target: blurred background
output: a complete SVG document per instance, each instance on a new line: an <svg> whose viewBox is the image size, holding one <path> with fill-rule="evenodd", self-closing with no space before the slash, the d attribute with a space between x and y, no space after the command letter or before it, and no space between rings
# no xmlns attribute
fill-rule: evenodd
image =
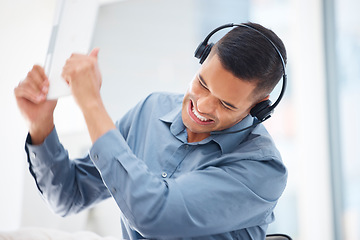
<svg viewBox="0 0 360 240"><path fill-rule="evenodd" d="M275 140L289 171L288 185L275 211L276 221L270 226L269 231L287 233L297 240L360 240L360 158L357 151L360 146L360 108L357 104L360 88L360 19L358 15L360 4L357 0L175 0L99 0L99 10L91 45L100 47L99 60L103 78L102 94L107 108L114 121L119 118L138 101L153 91L185 92L188 84L199 67L198 61L193 57L194 50L207 34L216 27L225 23L257 22L273 30L284 41L288 54L288 87L285 97L277 108L274 115L265 124ZM119 212L114 201L110 199L93 208L74 216L63 218L54 215L44 203L28 171L24 147L27 128L17 108L13 93L14 87L23 79L34 63L43 65L49 41L56 4L56 0L0 0L0 134L0 193L0 231L14 230L24 227L39 227L54 228L69 231L90 230L104 236L120 236ZM71 97L60 98L55 114L55 121L61 140L73 158L80 157L87 153L90 143L82 115ZM215 41L225 34L226 30L217 33L211 40ZM280 86L273 93L272 98L276 99Z"/></svg>

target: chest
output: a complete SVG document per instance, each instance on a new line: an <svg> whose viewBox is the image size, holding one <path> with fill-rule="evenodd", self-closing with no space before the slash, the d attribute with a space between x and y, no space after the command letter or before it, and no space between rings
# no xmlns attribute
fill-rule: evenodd
<svg viewBox="0 0 360 240"><path fill-rule="evenodd" d="M164 178L174 178L192 171L200 170L212 165L216 165L221 155L221 150L218 144L212 141L209 141L205 143L188 143L180 140L181 138L176 137L167 129L157 129L155 128L151 131L142 133L141 137L137 136L136 141L132 141L131 137L127 140L130 147L136 156L147 164L149 171L150 171L157 176Z"/></svg>

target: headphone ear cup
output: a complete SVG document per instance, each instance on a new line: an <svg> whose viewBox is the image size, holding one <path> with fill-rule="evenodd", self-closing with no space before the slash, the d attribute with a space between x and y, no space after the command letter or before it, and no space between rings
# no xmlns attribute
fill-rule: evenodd
<svg viewBox="0 0 360 240"><path fill-rule="evenodd" d="M196 58L200 59L199 61L201 65L204 61L205 61L211 50L214 44L213 43L207 44L203 42L201 42L196 50L194 55L195 55Z"/></svg>
<svg viewBox="0 0 360 240"><path fill-rule="evenodd" d="M210 53L212 48L214 45L215 44L211 43L206 46L202 55L199 62L200 62L201 65L206 59Z"/></svg>
<svg viewBox="0 0 360 240"><path fill-rule="evenodd" d="M273 114L273 109L271 108L271 104L272 104L270 100L267 100L260 102L253 107L250 111L251 116L256 117L258 120L262 122L271 117L272 112Z"/></svg>
<svg viewBox="0 0 360 240"><path fill-rule="evenodd" d="M203 53L205 48L206 48L207 44L208 43L201 42L198 46L196 50L195 51L194 56L199 59L200 59Z"/></svg>

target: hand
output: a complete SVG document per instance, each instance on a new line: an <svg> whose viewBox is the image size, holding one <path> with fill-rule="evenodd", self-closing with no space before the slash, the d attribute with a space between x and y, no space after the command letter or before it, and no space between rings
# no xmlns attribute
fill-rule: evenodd
<svg viewBox="0 0 360 240"><path fill-rule="evenodd" d="M49 85L49 81L42 67L35 64L32 69L24 80L20 82L18 86L14 89L14 93L16 98L17 104L21 112L28 124L29 130L32 140L33 144L38 144L42 142L45 138L52 130L54 126L53 119L53 113L56 106L57 100L47 101L46 98L48 91Z"/></svg>
<svg viewBox="0 0 360 240"><path fill-rule="evenodd" d="M84 110L97 104L101 101L100 90L102 81L101 76L99 69L98 62L98 56L99 48L94 48L89 55L77 54L72 54L70 58L67 60L65 65L63 69L62 76L69 85L71 89L74 98L81 109L84 113Z"/></svg>
<svg viewBox="0 0 360 240"><path fill-rule="evenodd" d="M62 76L69 85L71 89L74 98L82 111L88 128L89 134L93 143L101 136L108 131L115 128L115 126L112 121L104 106L100 95L100 91L102 80L98 65L98 56L99 48L94 48L89 55L74 54L67 60L63 70Z"/></svg>

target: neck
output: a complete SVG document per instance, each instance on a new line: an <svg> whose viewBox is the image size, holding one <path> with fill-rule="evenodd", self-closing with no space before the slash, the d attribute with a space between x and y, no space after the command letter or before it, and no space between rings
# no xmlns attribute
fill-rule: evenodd
<svg viewBox="0 0 360 240"><path fill-rule="evenodd" d="M210 133L195 133L191 132L188 128L187 130L188 137L187 139L189 143L194 142L199 142L205 139L210 136Z"/></svg>

